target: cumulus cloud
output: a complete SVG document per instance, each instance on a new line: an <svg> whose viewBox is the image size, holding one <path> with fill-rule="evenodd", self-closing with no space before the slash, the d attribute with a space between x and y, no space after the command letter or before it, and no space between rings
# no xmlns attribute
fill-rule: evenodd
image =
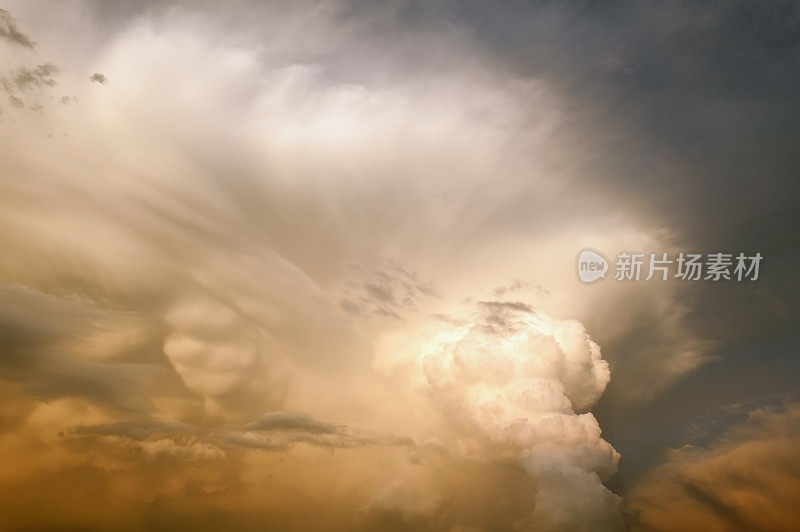
<svg viewBox="0 0 800 532"><path fill-rule="evenodd" d="M425 340L415 338L403 347L410 333L405 331L388 343L376 362L384 371L391 372L408 365L420 372L419 378L411 377L454 432L455 447L474 460L490 461L514 457L535 482L537 491L531 502L532 514L518 521L516 526L546 530L560 530L587 526L600 529L620 529L619 499L603 486L602 481L612 477L620 455L603 439L596 419L589 413L576 413L588 409L600 397L610 378L608 365L580 322L555 320L520 302L482 302L478 322L460 327L444 326ZM503 326L498 329L496 311L503 309Z"/></svg>

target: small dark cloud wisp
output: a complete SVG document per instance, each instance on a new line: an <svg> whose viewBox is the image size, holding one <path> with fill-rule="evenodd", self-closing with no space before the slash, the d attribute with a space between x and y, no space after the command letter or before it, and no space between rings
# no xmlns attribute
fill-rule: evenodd
<svg viewBox="0 0 800 532"><path fill-rule="evenodd" d="M107 79L105 75L101 73L93 73L89 78L90 81L99 83L100 84L104 85L107 83Z"/></svg>
<svg viewBox="0 0 800 532"><path fill-rule="evenodd" d="M7 10L0 9L0 38L14 45L20 46L31 49L34 49L34 44L29 38L29 37L19 30L14 19Z"/></svg>

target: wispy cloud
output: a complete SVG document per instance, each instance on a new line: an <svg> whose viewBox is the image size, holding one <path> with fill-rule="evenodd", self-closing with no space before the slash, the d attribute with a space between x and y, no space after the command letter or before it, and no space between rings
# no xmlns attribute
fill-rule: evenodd
<svg viewBox="0 0 800 532"><path fill-rule="evenodd" d="M9 43L26 48L32 49L34 47L34 43L17 27L16 22L9 12L3 9L0 9L0 37Z"/></svg>

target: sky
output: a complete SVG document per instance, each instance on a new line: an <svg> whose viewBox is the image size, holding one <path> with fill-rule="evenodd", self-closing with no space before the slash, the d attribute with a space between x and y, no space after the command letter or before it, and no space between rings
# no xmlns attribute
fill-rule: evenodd
<svg viewBox="0 0 800 532"><path fill-rule="evenodd" d="M0 446L0 529L195 530L791 530L800 528L800 406L797 262L800 258L796 140L800 134L800 6L795 2L589 2L305 1L7 1L0 5ZM615 280L617 256L626 253L762 255L756 280ZM582 283L576 261L584 249L608 259L606 278Z"/></svg>

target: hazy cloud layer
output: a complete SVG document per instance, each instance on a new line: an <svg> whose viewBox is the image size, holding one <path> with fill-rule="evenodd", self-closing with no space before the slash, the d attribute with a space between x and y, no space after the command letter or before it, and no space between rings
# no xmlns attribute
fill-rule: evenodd
<svg viewBox="0 0 800 532"><path fill-rule="evenodd" d="M705 449L690 447L674 450L668 457L666 463L647 475L631 492L626 501L634 528L644 530L702 529L707 530L791 530L800 526L800 514L796 502L800 496L799 450L797 445L800 408L796 403L779 408L750 411L747 421L731 430L721 441Z"/></svg>

